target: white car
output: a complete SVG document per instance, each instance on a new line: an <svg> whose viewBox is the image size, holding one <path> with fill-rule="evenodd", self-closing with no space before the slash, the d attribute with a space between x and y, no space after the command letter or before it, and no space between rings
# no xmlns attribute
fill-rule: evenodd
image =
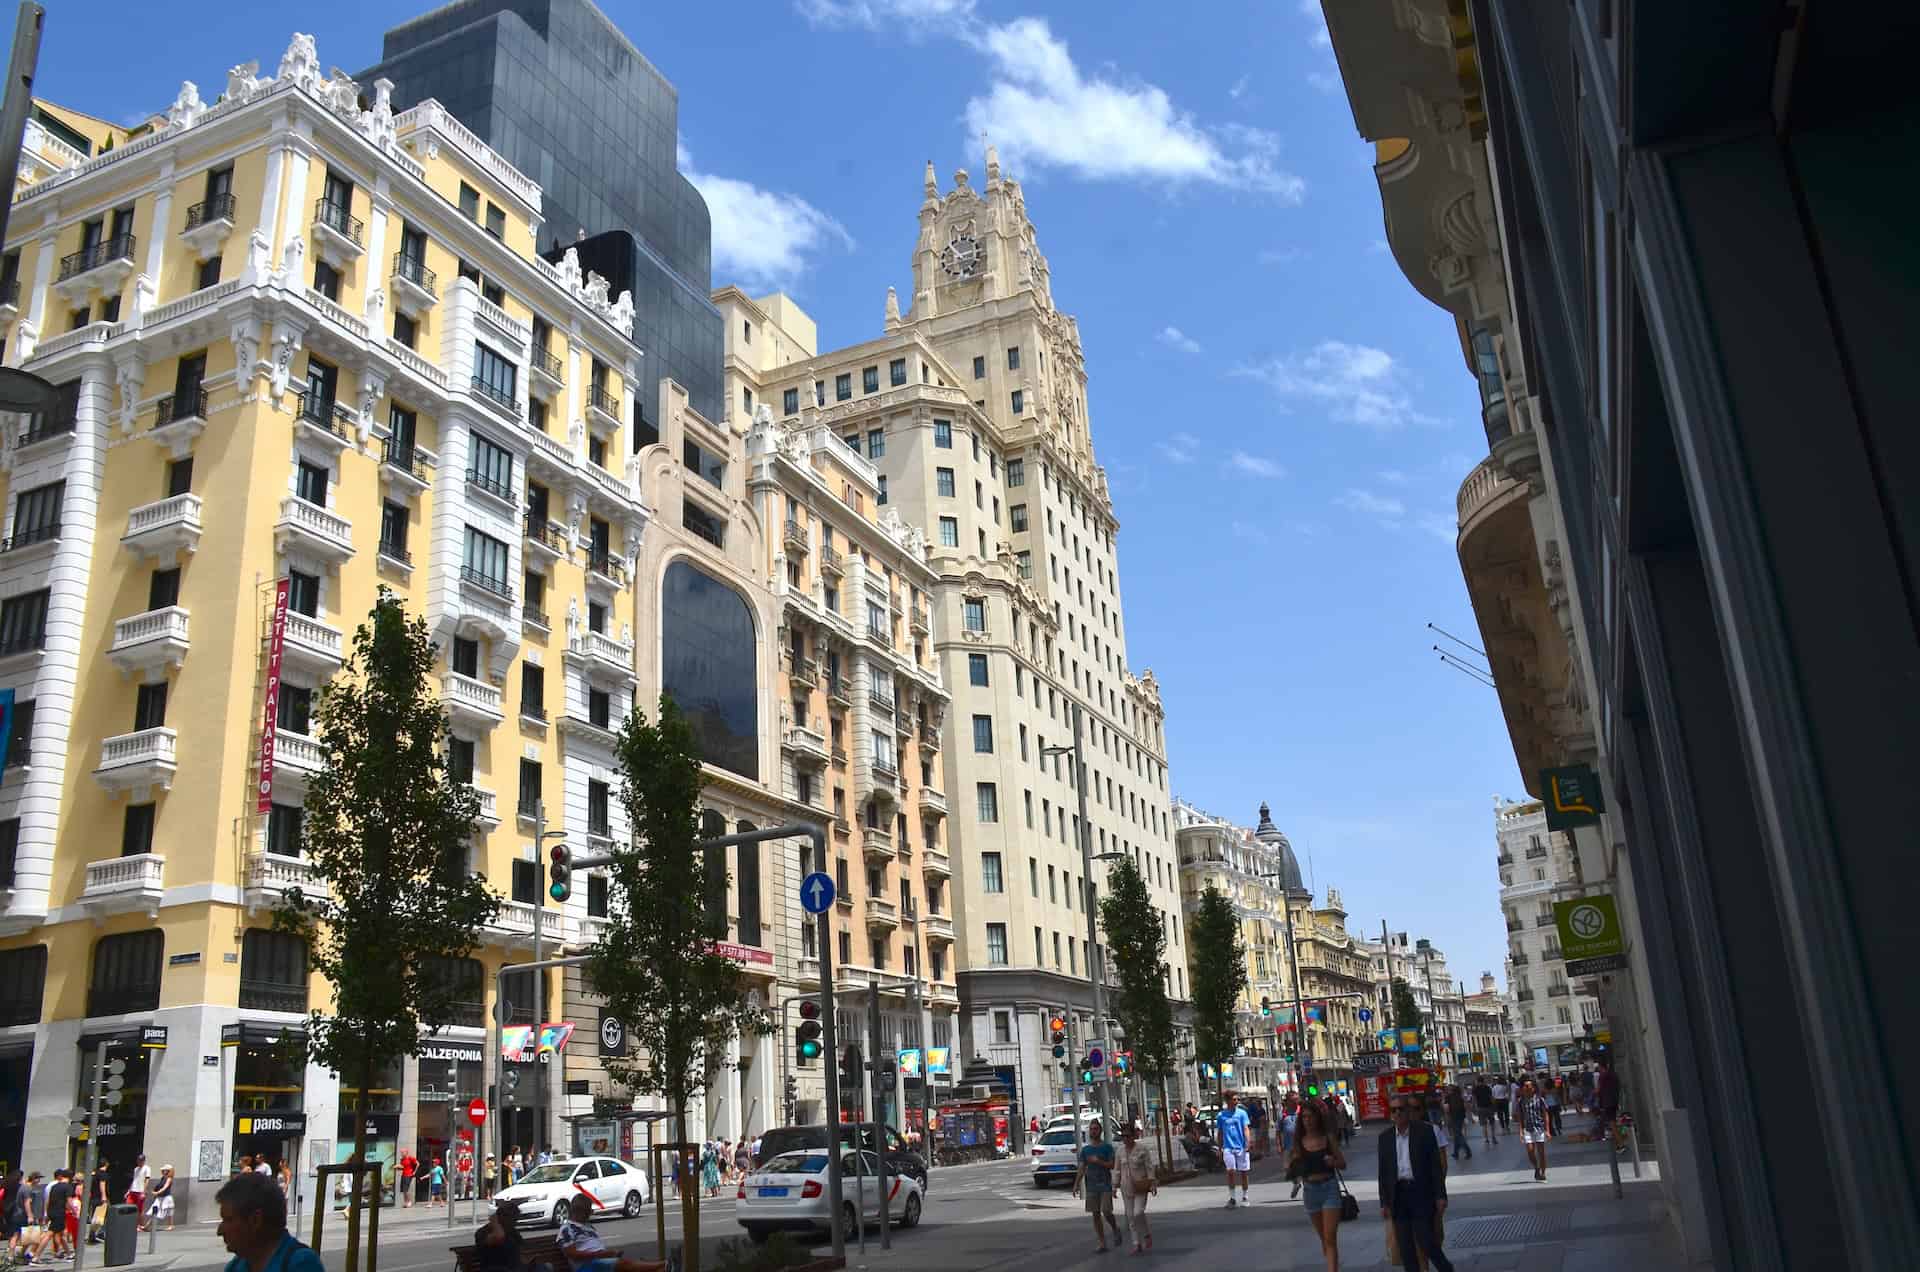
<svg viewBox="0 0 1920 1272"><path fill-rule="evenodd" d="M736 1191L736 1219L754 1242L763 1242L775 1231L828 1232L833 1221L828 1201L828 1160L825 1148L795 1150L775 1156L745 1178ZM879 1160L873 1153L842 1150L842 1209L839 1221L845 1239L857 1238L856 1203L861 1220L871 1227L879 1222ZM922 1189L913 1176L892 1176L888 1178L889 1219L901 1229L916 1227L923 1211Z"/></svg>
<svg viewBox="0 0 1920 1272"><path fill-rule="evenodd" d="M510 1199L519 1201L521 1224L548 1223L557 1226L566 1219L572 1198L583 1194L593 1199L595 1215L615 1213L631 1218L639 1215L649 1198L649 1182L639 1166L610 1157L557 1158L524 1174L514 1185L496 1192L494 1202Z"/></svg>
<svg viewBox="0 0 1920 1272"><path fill-rule="evenodd" d="M1054 1127L1043 1132L1031 1149L1031 1167L1035 1186L1045 1188L1055 1179L1062 1178L1071 1181L1077 1173L1077 1164L1075 1134L1069 1121L1068 1125Z"/></svg>

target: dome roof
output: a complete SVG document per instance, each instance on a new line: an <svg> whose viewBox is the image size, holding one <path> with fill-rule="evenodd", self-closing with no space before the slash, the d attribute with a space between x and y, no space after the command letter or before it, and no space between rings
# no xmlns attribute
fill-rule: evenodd
<svg viewBox="0 0 1920 1272"><path fill-rule="evenodd" d="M1259 807L1259 821L1254 834L1255 839L1275 854L1278 860L1278 870L1281 877L1274 881L1287 892L1307 892L1297 859L1286 836L1272 822L1268 805L1264 801Z"/></svg>

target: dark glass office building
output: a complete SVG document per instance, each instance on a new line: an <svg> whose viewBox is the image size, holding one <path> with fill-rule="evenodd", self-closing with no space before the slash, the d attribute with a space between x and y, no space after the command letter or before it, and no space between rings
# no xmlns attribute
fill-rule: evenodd
<svg viewBox="0 0 1920 1272"><path fill-rule="evenodd" d="M580 241L581 264L609 278L614 296L631 288L636 306L634 337L645 351L643 411L650 422L657 413L657 380L667 376L686 387L693 407L711 420L721 417L722 318L708 298L711 282L710 217L700 193L676 170L677 90L589 0L459 0L385 33L382 62L359 76L363 84L383 76L393 82L396 110L431 97L543 188L541 250L553 260Z"/></svg>

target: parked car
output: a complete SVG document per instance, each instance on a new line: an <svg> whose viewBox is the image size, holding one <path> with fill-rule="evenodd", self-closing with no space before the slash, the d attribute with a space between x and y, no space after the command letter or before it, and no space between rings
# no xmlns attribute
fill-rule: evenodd
<svg viewBox="0 0 1920 1272"><path fill-rule="evenodd" d="M827 1232L835 1221L830 1209L827 1150L823 1147L791 1150L768 1158L742 1181L736 1192L736 1219L755 1243L766 1241L773 1231ZM856 1239L861 1223L878 1224L880 1212L879 1161L873 1153L842 1149L842 1207L838 1221L845 1240ZM914 1228L921 1218L924 1192L912 1174L899 1174L888 1178L888 1218L902 1229Z"/></svg>
<svg viewBox="0 0 1920 1272"><path fill-rule="evenodd" d="M649 1184L645 1173L637 1166L612 1157L594 1156L588 1157L557 1158L528 1172L510 1187L497 1191L493 1201L512 1199L520 1203L520 1223L527 1224L550 1222L557 1226L566 1219L571 1198L584 1193L594 1199L596 1214L618 1213L630 1218L638 1216L649 1198Z"/></svg>
<svg viewBox="0 0 1920 1272"><path fill-rule="evenodd" d="M1072 1180L1077 1172L1076 1144L1074 1131L1070 1125L1045 1130L1030 1149L1033 1180L1036 1187L1046 1188L1054 1179Z"/></svg>
<svg viewBox="0 0 1920 1272"><path fill-rule="evenodd" d="M913 1176L923 1194L928 1189L928 1170L926 1160L906 1143L892 1127L881 1127L869 1121L859 1125L860 1147L870 1153L876 1150L879 1135L884 1132L888 1173ZM769 1129L761 1135L761 1161L770 1161L778 1155L800 1149L824 1148L827 1142L825 1124L809 1126L791 1126ZM851 1123L840 1126L839 1144L844 1148L853 1148L855 1128Z"/></svg>

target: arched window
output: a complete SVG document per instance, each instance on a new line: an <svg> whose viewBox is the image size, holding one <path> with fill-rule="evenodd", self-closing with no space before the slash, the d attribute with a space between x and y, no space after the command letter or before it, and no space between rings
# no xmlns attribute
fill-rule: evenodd
<svg viewBox="0 0 1920 1272"><path fill-rule="evenodd" d="M87 1009L89 1017L156 1010L158 1006L165 935L159 929L103 937L95 943Z"/></svg>
<svg viewBox="0 0 1920 1272"><path fill-rule="evenodd" d="M754 623L748 605L741 595L686 561L675 561L666 572L662 596L663 690L672 696L688 718L700 743L703 760L751 779L758 779L757 703L758 681Z"/></svg>
<svg viewBox="0 0 1920 1272"><path fill-rule="evenodd" d="M243 936L239 1006L243 1008L305 1014L308 1004L308 964L306 943L292 934L266 929L248 929Z"/></svg>

